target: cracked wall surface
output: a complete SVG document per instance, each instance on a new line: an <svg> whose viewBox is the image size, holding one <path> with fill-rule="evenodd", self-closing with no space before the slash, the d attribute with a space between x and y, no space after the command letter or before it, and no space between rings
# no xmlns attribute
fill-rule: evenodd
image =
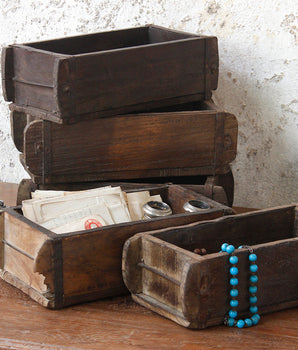
<svg viewBox="0 0 298 350"><path fill-rule="evenodd" d="M213 95L215 102L224 109L236 115L239 125L238 155L232 166L235 179L235 205L261 208L295 202L298 198L298 88L297 80L298 64L298 12L294 0L266 0L258 2L252 0L226 1L166 0L151 1L131 0L50 0L46 1L14 0L1 0L0 9L0 47L11 44L41 40L137 26L150 23L180 30L201 34L217 36L219 41L220 64L219 87ZM28 176L19 162L19 156L11 140L8 105L0 98L0 181L18 182L23 178Z"/></svg>

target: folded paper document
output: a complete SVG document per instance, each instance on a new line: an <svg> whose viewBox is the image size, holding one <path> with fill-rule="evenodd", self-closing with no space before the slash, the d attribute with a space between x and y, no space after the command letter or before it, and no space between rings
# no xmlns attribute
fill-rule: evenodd
<svg viewBox="0 0 298 350"><path fill-rule="evenodd" d="M23 201L22 204L23 213L25 217L56 233L64 233L85 230L108 225L133 221L143 219L143 205L150 200L162 200L160 196L150 196L149 191L145 191L128 193L123 192L120 187L115 187L107 186L105 187L82 191L43 191L37 190L32 193L32 199Z"/></svg>

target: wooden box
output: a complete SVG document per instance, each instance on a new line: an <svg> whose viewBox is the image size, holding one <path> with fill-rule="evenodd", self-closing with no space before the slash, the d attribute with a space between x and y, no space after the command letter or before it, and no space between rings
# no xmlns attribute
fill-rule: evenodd
<svg viewBox="0 0 298 350"><path fill-rule="evenodd" d="M163 200L172 207L173 214L169 217L118 224L83 231L61 234L56 234L29 220L24 218L20 210L9 208L3 209L0 214L0 274L3 279L20 289L45 307L54 309L81 302L93 300L100 298L119 295L127 292L122 280L121 265L122 248L125 241L136 233L164 228L170 226L182 225L201 220L213 219L223 215L232 213L231 209L213 201L188 189L175 185L146 188L152 194L160 194ZM190 199L200 199L208 203L211 208L202 213L184 213L183 204Z"/></svg>
<svg viewBox="0 0 298 350"><path fill-rule="evenodd" d="M181 227L173 227L135 235L125 243L123 253L123 276L125 284L132 294L133 299L140 304L172 320L185 327L202 329L209 326L222 324L225 316L230 308L229 261L229 254L219 252L223 243L227 242L237 247L241 245L250 245L257 255L258 273L257 291L259 314L280 310L285 308L298 306L298 208L294 205L285 206L232 216L192 224ZM247 312L249 307L248 298L248 249L238 249L235 253L239 259L237 266L239 270L239 298L239 305L238 309L240 317L250 316ZM206 248L208 255L200 256L192 252L196 248Z"/></svg>
<svg viewBox="0 0 298 350"><path fill-rule="evenodd" d="M14 102L20 110L24 107L34 116L60 123L73 123L81 120L130 112L177 104L197 100L211 99L211 90L217 89L218 71L218 55L217 38L185 33L149 25L142 27L31 43L10 45L2 50L2 82L5 99Z"/></svg>
<svg viewBox="0 0 298 350"><path fill-rule="evenodd" d="M236 155L238 123L234 115L222 111L211 102L197 102L180 106L168 107L158 111L136 114L109 117L90 120L70 125L61 125L35 118L25 113L13 109L11 116L12 133L15 144L19 151L23 153L23 164L36 184L50 184L79 182L120 180L181 176L226 174L230 171L229 163L233 161Z"/></svg>

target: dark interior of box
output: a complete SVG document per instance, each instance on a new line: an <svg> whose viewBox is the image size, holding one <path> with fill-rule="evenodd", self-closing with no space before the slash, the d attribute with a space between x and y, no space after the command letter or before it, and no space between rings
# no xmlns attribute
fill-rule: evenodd
<svg viewBox="0 0 298 350"><path fill-rule="evenodd" d="M213 222L209 221L192 226L177 229L165 230L153 235L162 240L192 252L197 248L205 248L208 254L219 252L222 244L226 242L237 247L241 245L254 245L292 238L295 236L295 206L284 209L274 209L263 212L258 212L237 216L228 216Z"/></svg>
<svg viewBox="0 0 298 350"><path fill-rule="evenodd" d="M40 42L25 44L28 46L43 50L69 55L75 55L87 53L125 48L144 45L154 44L176 40L191 38L197 36L187 34L174 32L165 29L152 27L141 27L130 29L92 34L81 36L71 37L59 39Z"/></svg>

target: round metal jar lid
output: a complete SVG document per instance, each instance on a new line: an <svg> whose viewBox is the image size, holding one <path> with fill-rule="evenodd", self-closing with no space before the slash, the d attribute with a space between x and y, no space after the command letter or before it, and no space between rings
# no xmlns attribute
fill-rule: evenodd
<svg viewBox="0 0 298 350"><path fill-rule="evenodd" d="M172 210L169 205L163 202L155 201L149 201L143 206L144 214L144 218L151 219L151 218L162 217L167 216L172 214Z"/></svg>
<svg viewBox="0 0 298 350"><path fill-rule="evenodd" d="M190 200L183 205L183 209L187 212L197 212L204 211L210 209L210 207L206 202L199 200Z"/></svg>

